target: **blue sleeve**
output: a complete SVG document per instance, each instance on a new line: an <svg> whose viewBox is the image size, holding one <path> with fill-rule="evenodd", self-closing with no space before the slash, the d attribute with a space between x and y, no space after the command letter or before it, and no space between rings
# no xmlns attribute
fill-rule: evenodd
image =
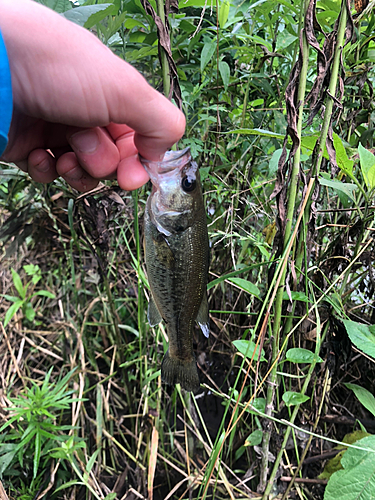
<svg viewBox="0 0 375 500"><path fill-rule="evenodd" d="M0 156L4 151L8 141L8 133L10 126L12 115L13 106L11 80L8 58L4 41L0 31Z"/></svg>

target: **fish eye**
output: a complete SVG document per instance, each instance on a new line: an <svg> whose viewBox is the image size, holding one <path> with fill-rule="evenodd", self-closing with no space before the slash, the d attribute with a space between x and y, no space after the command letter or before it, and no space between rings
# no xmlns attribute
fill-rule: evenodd
<svg viewBox="0 0 375 500"><path fill-rule="evenodd" d="M186 192L192 192L196 187L196 179L192 179L187 176L184 176L181 182L181 185L182 189Z"/></svg>

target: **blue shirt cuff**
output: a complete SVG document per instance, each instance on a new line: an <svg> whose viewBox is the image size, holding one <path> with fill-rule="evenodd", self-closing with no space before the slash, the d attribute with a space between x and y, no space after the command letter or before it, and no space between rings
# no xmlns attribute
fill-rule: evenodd
<svg viewBox="0 0 375 500"><path fill-rule="evenodd" d="M8 141L8 136L12 115L13 108L12 93L11 78L8 57L4 41L0 31L0 156L4 151Z"/></svg>

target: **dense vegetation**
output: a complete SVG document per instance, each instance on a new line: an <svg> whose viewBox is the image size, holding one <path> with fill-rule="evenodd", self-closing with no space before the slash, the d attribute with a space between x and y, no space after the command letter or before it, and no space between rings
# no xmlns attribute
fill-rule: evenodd
<svg viewBox="0 0 375 500"><path fill-rule="evenodd" d="M375 119L373 99L375 48L373 3L356 2L355 8L337 0L297 3L286 0L218 0L212 4L202 0L181 0L179 6L171 2L165 28L163 3L134 0L95 1L43 0L45 4L96 33L112 50L139 69L154 87L170 95L187 115L187 132L178 147L189 146L200 165L205 191L211 248L209 295L211 334L207 340L197 330L195 347L202 385L196 396L160 384L160 360L166 348L165 327L150 329L145 318L148 288L142 253L142 218L149 185L135 193L121 192L113 181L83 196L59 180L48 186L37 185L12 165L2 164L0 179L1 260L0 389L0 479L10 500L64 499L311 498L372 499L375 486L375 402L374 395L375 322L374 219L375 158L372 152Z"/></svg>

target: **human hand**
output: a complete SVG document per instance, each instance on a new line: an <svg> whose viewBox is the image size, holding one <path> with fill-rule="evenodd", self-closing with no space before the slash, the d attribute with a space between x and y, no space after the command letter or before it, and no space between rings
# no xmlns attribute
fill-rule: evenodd
<svg viewBox="0 0 375 500"><path fill-rule="evenodd" d="M185 116L167 99L151 87L135 69L115 55L88 31L68 21L51 10L30 0L0 0L0 26L7 49L11 71L14 105L8 145L2 157L5 161L14 162L38 182L50 182L59 176L63 177L70 185L80 191L92 190L98 183L98 179L117 178L120 188L128 190L135 189L147 182L148 176L138 158L138 153L149 160L157 160L183 135L185 127Z"/></svg>

